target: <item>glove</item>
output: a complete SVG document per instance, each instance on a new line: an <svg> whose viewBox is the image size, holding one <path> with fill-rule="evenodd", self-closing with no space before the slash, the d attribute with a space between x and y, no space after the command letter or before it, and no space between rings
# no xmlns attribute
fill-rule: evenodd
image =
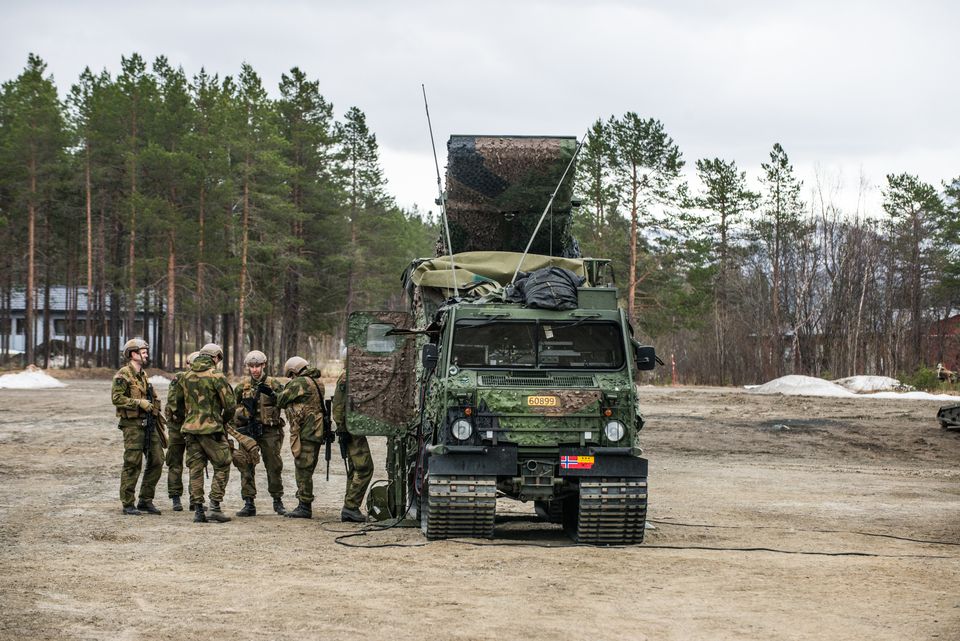
<svg viewBox="0 0 960 641"><path fill-rule="evenodd" d="M275 392L270 386L263 382L260 382L257 388L259 392L268 396L268 397L275 398Z"/></svg>
<svg viewBox="0 0 960 641"><path fill-rule="evenodd" d="M142 398L137 401L139 408L146 412L154 413L154 405L147 399Z"/></svg>

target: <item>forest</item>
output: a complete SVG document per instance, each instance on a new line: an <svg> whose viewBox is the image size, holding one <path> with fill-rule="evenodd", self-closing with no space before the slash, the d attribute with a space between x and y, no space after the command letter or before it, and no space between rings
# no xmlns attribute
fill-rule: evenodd
<svg viewBox="0 0 960 641"><path fill-rule="evenodd" d="M433 255L440 226L436 214L398 207L381 168L377 139L360 107L351 106L338 118L317 81L295 66L282 76L276 91L268 90L255 70L245 63L234 77L200 71L191 78L163 56L149 63L136 53L122 58L118 73L84 71L70 87L58 87L40 56L30 55L20 76L4 83L0 92L0 239L9 250L0 257L0 362L12 365L60 363L68 367L116 367L119 347L142 312L163 316L162 329L151 350L158 368L181 368L183 355L212 340L225 347L225 369L240 374L244 352L257 347L276 365L295 353L320 361L337 358L351 310L404 308L399 275L413 258ZM887 174L878 211L862 203L852 212L840 205L838 178L819 174L813 185L801 182L784 148L775 142L756 177L720 157L688 162L660 120L631 113L598 118L589 131L578 162L574 227L583 255L612 258L617 285L639 338L654 345L667 363L658 378L705 384L750 384L792 372L830 378L863 373L920 378L941 362L956 370L960 335L960 175L932 185L909 173ZM49 321L51 288L66 292L65 341ZM24 299L25 354L11 349L14 300ZM32 336L35 317L43 319L38 336Z"/></svg>

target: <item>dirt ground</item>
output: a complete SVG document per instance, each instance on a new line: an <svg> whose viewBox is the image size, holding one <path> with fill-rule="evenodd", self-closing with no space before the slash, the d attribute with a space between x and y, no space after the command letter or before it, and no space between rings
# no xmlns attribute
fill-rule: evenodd
<svg viewBox="0 0 960 641"><path fill-rule="evenodd" d="M319 469L313 521L291 521L272 514L261 469L259 516L223 524L193 524L189 512L170 512L164 474L157 491L162 517L123 517L117 491L123 441L113 418L107 380L71 380L65 389L38 391L0 390L0 634L2 639L389 639L616 639L635 640L746 639L960 640L960 435L939 429L935 402L754 396L737 389L641 387L647 420L643 443L651 463L650 529L644 546L607 549L571 546L556 526L534 521L532 506L501 501L495 541L424 542L418 530L394 529L345 540L356 545L396 544L400 547L356 548L336 544L335 537L360 527L336 522L345 483L342 462L334 460L328 485ZM239 476L234 469L224 507L231 513L240 507ZM292 464L285 442L285 485L288 506L295 503ZM374 442L374 460L383 461L383 442Z"/></svg>

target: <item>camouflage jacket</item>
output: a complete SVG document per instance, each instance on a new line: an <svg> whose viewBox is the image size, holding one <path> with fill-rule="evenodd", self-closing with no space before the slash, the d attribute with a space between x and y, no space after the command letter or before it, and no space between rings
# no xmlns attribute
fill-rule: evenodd
<svg viewBox="0 0 960 641"><path fill-rule="evenodd" d="M179 431L183 421L185 413L182 394L178 393L178 390L183 373L177 373L171 381L168 391L167 402L164 410L164 414L168 429L172 431Z"/></svg>
<svg viewBox="0 0 960 641"><path fill-rule="evenodd" d="M206 355L201 355L194 360L190 369L180 376L173 398L174 407L182 405L184 409L184 416L181 428L182 433L199 434L211 434L223 431L225 426L232 419L236 404L233 390L224 375L216 369L212 358Z"/></svg>
<svg viewBox="0 0 960 641"><path fill-rule="evenodd" d="M332 400L331 409L332 417L336 424L336 430L339 432L346 431L345 413L346 397L346 380L345 373L342 372L336 383L336 387L334 396Z"/></svg>
<svg viewBox="0 0 960 641"><path fill-rule="evenodd" d="M158 413L161 405L153 387L149 382L144 371L137 373L130 363L119 370L114 376L112 386L112 402L116 409L116 413L119 420L119 427L138 426L147 415L138 403L140 399L152 398L154 406Z"/></svg>
<svg viewBox="0 0 960 641"><path fill-rule="evenodd" d="M276 402L278 407L286 410L290 426L291 434L298 433L301 440L322 442L323 438L323 385L319 380L321 373L317 368L310 368L301 375L292 379L285 385Z"/></svg>
<svg viewBox="0 0 960 641"><path fill-rule="evenodd" d="M284 424L279 407L277 407L276 397L271 398L268 394L258 393L257 387L260 382L266 383L277 395L283 390L284 384L276 378L264 375L259 379L255 379L251 376L246 378L236 386L235 391L237 405L234 417L234 426L238 428L246 426L249 421L248 411L242 402L246 399L257 399L256 407L259 420L264 427L273 427L282 428Z"/></svg>

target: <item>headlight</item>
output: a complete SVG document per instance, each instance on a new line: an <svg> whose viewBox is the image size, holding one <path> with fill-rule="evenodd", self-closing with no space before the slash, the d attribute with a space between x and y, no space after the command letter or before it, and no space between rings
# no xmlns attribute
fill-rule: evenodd
<svg viewBox="0 0 960 641"><path fill-rule="evenodd" d="M621 422L614 420L608 422L605 427L605 435L609 441L616 442L622 439L625 433L625 427Z"/></svg>
<svg viewBox="0 0 960 641"><path fill-rule="evenodd" d="M467 419L458 419L452 424L451 431L454 437L460 440L466 440L471 436L473 427Z"/></svg>

